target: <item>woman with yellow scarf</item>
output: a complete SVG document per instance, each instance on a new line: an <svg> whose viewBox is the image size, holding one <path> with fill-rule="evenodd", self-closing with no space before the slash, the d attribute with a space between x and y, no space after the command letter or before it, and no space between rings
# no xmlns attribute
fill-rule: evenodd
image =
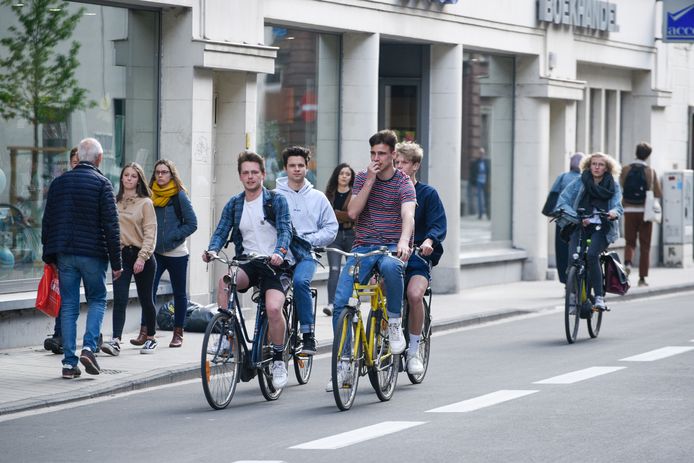
<svg viewBox="0 0 694 463"><path fill-rule="evenodd" d="M157 221L157 240L154 254L157 266L153 289L155 301L157 288L163 271L168 271L174 296L174 327L173 338L168 347L176 348L181 347L183 340L183 328L188 304L187 291L187 272L189 253L185 239L197 230L197 220L185 187L179 176L175 164L171 161L164 158L155 163L150 185ZM133 345L142 345L146 340L146 327L141 323L141 330L137 338L129 340Z"/></svg>

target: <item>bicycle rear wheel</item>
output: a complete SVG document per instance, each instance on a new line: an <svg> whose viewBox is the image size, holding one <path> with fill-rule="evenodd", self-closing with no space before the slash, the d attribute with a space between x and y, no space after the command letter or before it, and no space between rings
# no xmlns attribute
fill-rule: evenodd
<svg viewBox="0 0 694 463"><path fill-rule="evenodd" d="M344 308L339 316L333 342L331 368L334 400L339 409L343 411L349 410L353 404L358 386L362 352L361 341L359 337L358 324L353 320L354 314L349 308Z"/></svg>
<svg viewBox="0 0 694 463"><path fill-rule="evenodd" d="M296 307L292 307L291 316L291 321L290 325L291 327L290 344L289 348L291 353L295 375L298 382L301 385L307 384L311 376L313 360L313 356L302 354L301 350L303 346L302 341L302 335L299 329L299 322Z"/></svg>
<svg viewBox="0 0 694 463"><path fill-rule="evenodd" d="M223 313L217 313L208 324L202 343L201 360L201 375L204 394L211 407L215 409L222 409L228 406L233 397L238 382L241 359L241 351L233 317Z"/></svg>
<svg viewBox="0 0 694 463"><path fill-rule="evenodd" d="M565 289L565 307L564 316L565 332L568 343L574 343L577 337L580 319L580 311L583 300L582 287L582 279L578 274L576 267L571 266L567 274Z"/></svg>
<svg viewBox="0 0 694 463"><path fill-rule="evenodd" d="M427 371L430 353L431 325L431 315L429 302L425 296L423 302L424 314L424 318L420 341L418 351L418 355L424 367L422 373L415 375L407 373L409 381L413 384L419 384L423 381Z"/></svg>
<svg viewBox="0 0 694 463"><path fill-rule="evenodd" d="M603 312L602 310L592 310L590 317L586 319L588 331L591 338L595 338L598 336L602 322Z"/></svg>
<svg viewBox="0 0 694 463"><path fill-rule="evenodd" d="M272 383L272 376L271 369L273 362L273 350L269 335L269 327L267 317L263 322L261 329L258 335L261 343L260 348L260 357L258 360L261 364L258 371L258 380L261 391L266 400L273 401L278 399L282 392L283 388L275 388ZM286 368L288 363L287 335L287 329L285 329L285 336L283 360Z"/></svg>
<svg viewBox="0 0 694 463"><path fill-rule="evenodd" d="M388 401L393 395L397 381L398 375L399 355L394 355L391 350L388 340L388 322L383 315L383 311L371 309L368 317L367 334L367 338L373 346L373 352L372 365L368 367L368 374L370 382L380 401Z"/></svg>

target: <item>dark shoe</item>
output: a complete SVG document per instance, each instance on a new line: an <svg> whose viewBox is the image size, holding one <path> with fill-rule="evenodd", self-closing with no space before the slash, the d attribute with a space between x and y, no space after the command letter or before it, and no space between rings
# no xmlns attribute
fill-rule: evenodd
<svg viewBox="0 0 694 463"><path fill-rule="evenodd" d="M172 340L169 345L170 348L178 348L182 346L183 338L183 329L184 328L180 327L178 328L174 328Z"/></svg>
<svg viewBox="0 0 694 463"><path fill-rule="evenodd" d="M44 350L51 351L55 354L63 354L62 342L62 338L54 336L48 338L44 340Z"/></svg>
<svg viewBox="0 0 694 463"><path fill-rule="evenodd" d="M649 286L644 277L641 277L638 282L638 286L640 287L644 287Z"/></svg>
<svg viewBox="0 0 694 463"><path fill-rule="evenodd" d="M138 346L143 346L147 339L147 331L146 326L142 325L140 327L140 331L137 337L138 338L130 339L130 343L133 345Z"/></svg>
<svg viewBox="0 0 694 463"><path fill-rule="evenodd" d="M329 304L329 305L323 308L323 313L327 316L332 316L333 312L333 304Z"/></svg>
<svg viewBox="0 0 694 463"><path fill-rule="evenodd" d="M154 339L148 339L145 343L140 350L141 355L142 354L150 354L154 353L158 345L158 342Z"/></svg>
<svg viewBox="0 0 694 463"><path fill-rule="evenodd" d="M301 350L302 354L310 355L314 355L317 351L316 346L315 335L312 333L305 333L303 336L303 346Z"/></svg>
<svg viewBox="0 0 694 463"><path fill-rule="evenodd" d="M101 370L96 360L95 354L88 349L82 349L80 357L80 361L85 368L85 370L88 374L95 375L100 375Z"/></svg>
<svg viewBox="0 0 694 463"><path fill-rule="evenodd" d="M81 371L78 366L70 367L72 366L67 365L63 365L62 372L62 377L65 379L71 379L79 377L81 375Z"/></svg>

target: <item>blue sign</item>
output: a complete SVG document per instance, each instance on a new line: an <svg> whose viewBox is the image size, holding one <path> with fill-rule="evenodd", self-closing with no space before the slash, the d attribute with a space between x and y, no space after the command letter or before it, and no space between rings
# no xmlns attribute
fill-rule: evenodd
<svg viewBox="0 0 694 463"><path fill-rule="evenodd" d="M664 11L663 12L664 21L663 30L663 41L668 42L694 42L694 2L691 0L666 1L663 4Z"/></svg>

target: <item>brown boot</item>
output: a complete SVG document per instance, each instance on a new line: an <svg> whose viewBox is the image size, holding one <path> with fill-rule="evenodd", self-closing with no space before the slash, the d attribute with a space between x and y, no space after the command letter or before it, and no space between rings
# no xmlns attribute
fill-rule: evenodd
<svg viewBox="0 0 694 463"><path fill-rule="evenodd" d="M141 324L139 333L137 337L138 338L130 339L130 343L133 345L138 346L142 346L145 342L147 339L147 330L146 326L142 325Z"/></svg>
<svg viewBox="0 0 694 463"><path fill-rule="evenodd" d="M183 338L183 328L181 327L175 327L173 332L173 336L172 340L169 345L170 348L177 348L182 346Z"/></svg>

